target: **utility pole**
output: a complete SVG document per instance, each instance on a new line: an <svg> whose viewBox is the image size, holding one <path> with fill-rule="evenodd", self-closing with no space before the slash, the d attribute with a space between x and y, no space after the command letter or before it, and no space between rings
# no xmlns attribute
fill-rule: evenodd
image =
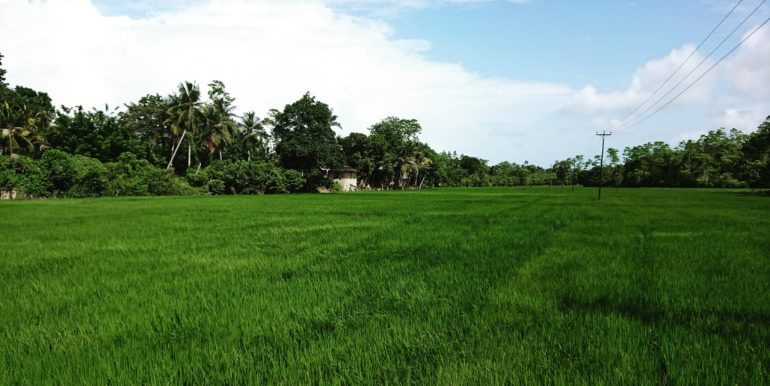
<svg viewBox="0 0 770 386"><path fill-rule="evenodd" d="M603 161L605 145L605 138L612 135L612 132L607 133L606 131L600 132L602 133L597 132L596 135L602 137L602 145L600 165L600 176L599 181L598 200L601 200L601 196L603 181L603 175L604 177L603 168Z"/></svg>

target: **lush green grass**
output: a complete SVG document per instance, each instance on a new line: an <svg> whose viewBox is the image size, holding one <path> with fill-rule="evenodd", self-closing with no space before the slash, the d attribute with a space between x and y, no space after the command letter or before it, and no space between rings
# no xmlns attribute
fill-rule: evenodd
<svg viewBox="0 0 770 386"><path fill-rule="evenodd" d="M492 189L323 195L157 198L0 202L0 384L86 384L363 383L488 384L492 383L645 384L768 384L770 378L770 198L723 191L673 190L608 190L602 203L595 200L595 190L546 189Z"/></svg>

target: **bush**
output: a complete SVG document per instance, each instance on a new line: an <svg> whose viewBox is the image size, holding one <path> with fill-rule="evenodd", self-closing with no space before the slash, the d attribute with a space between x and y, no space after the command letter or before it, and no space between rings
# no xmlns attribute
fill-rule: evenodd
<svg viewBox="0 0 770 386"><path fill-rule="evenodd" d="M72 157L73 166L76 172L76 177L73 185L69 190L68 195L74 197L98 197L107 193L109 185L108 172L104 164L94 158L78 155Z"/></svg>
<svg viewBox="0 0 770 386"><path fill-rule="evenodd" d="M24 156L12 159L4 158L0 162L0 189L5 190L17 190L22 196L33 197L49 197L52 191L52 187L47 174L43 168L34 160Z"/></svg>
<svg viewBox="0 0 770 386"><path fill-rule="evenodd" d="M109 185L111 194L117 196L169 195L174 195L180 193L179 184L182 182L176 180L168 171L155 167L149 161L142 159L138 159L133 153L124 153L119 156L116 162L107 164L107 168L109 172Z"/></svg>
<svg viewBox="0 0 770 386"><path fill-rule="evenodd" d="M209 179L208 174L204 171L196 173L194 170L188 170L185 178L187 182L190 186L195 187L206 187L208 183Z"/></svg>
<svg viewBox="0 0 770 386"><path fill-rule="evenodd" d="M207 190L205 189L208 187L194 187L189 184L185 179L178 177L173 177L172 182L174 185L175 193L173 194L178 195L187 196L205 194Z"/></svg>
<svg viewBox="0 0 770 386"><path fill-rule="evenodd" d="M11 166L11 160L4 157L0 157L0 190L5 190L7 191L14 190L16 185L16 175L15 171Z"/></svg>
<svg viewBox="0 0 770 386"><path fill-rule="evenodd" d="M303 191L306 183L305 179L299 171L288 169L289 170L284 170L284 174L286 183L286 190L291 193Z"/></svg>
<svg viewBox="0 0 770 386"><path fill-rule="evenodd" d="M217 179L210 179L207 185L209 193L215 195L221 195L225 193L225 185L224 181Z"/></svg>
<svg viewBox="0 0 770 386"><path fill-rule="evenodd" d="M66 195L67 191L73 186L77 177L77 172L73 163L72 156L65 152L54 149L44 151L40 161L41 167L48 173L49 179L52 185L54 195Z"/></svg>
<svg viewBox="0 0 770 386"><path fill-rule="evenodd" d="M271 163L255 161L243 161L215 160L205 170L206 177L208 184L209 192L213 194L248 194L281 193L301 190L304 186L305 181L301 174L295 171L287 171ZM204 179L196 178L196 183L201 183ZM188 176L188 182L192 177ZM212 184L214 180L218 181Z"/></svg>
<svg viewBox="0 0 770 386"><path fill-rule="evenodd" d="M155 195L173 195L178 194L177 183L171 174L165 170L159 169L153 166L146 161L148 166L141 170L138 177L146 183L148 194Z"/></svg>

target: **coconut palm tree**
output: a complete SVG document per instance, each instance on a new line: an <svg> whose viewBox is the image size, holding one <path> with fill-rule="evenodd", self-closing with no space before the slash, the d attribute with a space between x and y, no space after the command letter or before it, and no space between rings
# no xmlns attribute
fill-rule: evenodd
<svg viewBox="0 0 770 386"><path fill-rule="evenodd" d="M218 150L220 161L222 158L222 148L231 143L233 138L239 131L239 126L233 119L233 107L229 105L222 100L214 100L212 103L204 107L202 111L205 121L205 130L203 135L209 154L213 156L214 152Z"/></svg>
<svg viewBox="0 0 770 386"><path fill-rule="evenodd" d="M0 107L0 123L2 127L0 135L3 144L7 145L8 153L9 157L13 157L14 147L19 148L24 147L28 148L34 148L33 138L35 140L35 135L31 129L27 127L30 123L34 123L31 118L25 120L26 106L22 106L22 111L14 111L6 100ZM23 121L26 124L18 124Z"/></svg>
<svg viewBox="0 0 770 386"><path fill-rule="evenodd" d="M178 93L170 98L171 105L168 111L170 123L175 136L181 131L181 137L178 144L172 154L172 156L167 168L170 168L172 164L177 151L188 132L192 138L188 140L188 169L191 165L192 161L192 144L198 133L199 123L202 121L201 110L202 103L200 90L197 84L186 81L178 85Z"/></svg>
<svg viewBox="0 0 770 386"><path fill-rule="evenodd" d="M261 121L253 111L244 114L241 118L240 124L242 130L244 145L247 151L248 156L247 161L251 160L252 151L260 150L267 140L267 133Z"/></svg>

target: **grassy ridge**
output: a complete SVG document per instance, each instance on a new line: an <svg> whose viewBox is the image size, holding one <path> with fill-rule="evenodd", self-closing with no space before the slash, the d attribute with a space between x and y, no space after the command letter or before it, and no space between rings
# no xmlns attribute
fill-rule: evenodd
<svg viewBox="0 0 770 386"><path fill-rule="evenodd" d="M770 369L770 199L722 191L676 190L613 190L598 204L591 189L471 189L326 195L154 198L12 202L0 203L0 383L209 383L445 383L476 384L501 382L767 384Z"/></svg>

